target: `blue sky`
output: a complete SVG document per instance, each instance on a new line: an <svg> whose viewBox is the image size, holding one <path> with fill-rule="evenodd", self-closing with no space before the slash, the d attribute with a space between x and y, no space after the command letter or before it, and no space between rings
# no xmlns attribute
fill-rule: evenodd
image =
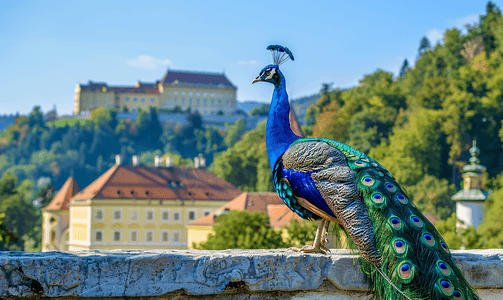
<svg viewBox="0 0 503 300"><path fill-rule="evenodd" d="M35 105L40 105L45 113L56 104L59 114L71 114L75 85L89 80L106 82L112 85L134 85L139 80L152 82L161 78L169 67L173 69L223 72L238 88L238 100L270 101L273 86L262 84L251 85L251 81L265 65L271 63L271 54L264 49L270 44L279 44L289 47L295 56L295 61L285 63L281 68L286 77L290 99L317 93L324 82L333 82L335 87L348 87L356 85L361 78L379 68L397 73L404 59L414 62L421 37L428 36L433 44L442 37L444 31L452 27L463 28L463 24L478 22L478 16L485 12L486 1L473 0L453 1L384 1L346 1L146 1L142 4L137 1L13 1L0 0L0 114L29 113ZM501 3L495 2L501 9Z"/></svg>

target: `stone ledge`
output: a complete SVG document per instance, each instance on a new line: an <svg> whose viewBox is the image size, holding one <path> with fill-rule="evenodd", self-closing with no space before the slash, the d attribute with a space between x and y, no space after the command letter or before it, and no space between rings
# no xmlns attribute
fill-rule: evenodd
<svg viewBox="0 0 503 300"><path fill-rule="evenodd" d="M134 250L59 252L32 253L24 252L0 252L0 297L25 298L37 299L44 296L65 298L70 295L74 298L92 299L97 297L110 298L201 299L211 298L216 299L333 299L334 295L339 299L367 299L367 286L355 261L356 257L345 250L333 250L330 255L296 253L279 249L275 250L236 250L214 251L186 250L154 250L150 251ZM483 299L503 299L503 249L487 250L453 251L453 257L470 283L477 288Z"/></svg>

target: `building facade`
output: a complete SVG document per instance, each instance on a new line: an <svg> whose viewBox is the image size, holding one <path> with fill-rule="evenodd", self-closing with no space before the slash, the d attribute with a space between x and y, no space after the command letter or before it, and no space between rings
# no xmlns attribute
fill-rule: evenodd
<svg viewBox="0 0 503 300"><path fill-rule="evenodd" d="M162 79L153 83L138 82L135 86L109 86L105 83L89 81L88 84L76 84L73 115L86 114L99 107L134 112L140 109L147 110L151 107L159 109L172 109L178 107L185 111L190 107L191 111L197 111L203 115L220 114L228 115L236 113L236 95L237 89L223 73L195 72L188 71L168 70Z"/></svg>
<svg viewBox="0 0 503 300"><path fill-rule="evenodd" d="M72 198L69 207L69 231L68 250L115 249L187 249L188 244L186 225L195 220L209 214L242 193L239 189L202 168L186 167L152 167L137 165L123 165L117 164Z"/></svg>

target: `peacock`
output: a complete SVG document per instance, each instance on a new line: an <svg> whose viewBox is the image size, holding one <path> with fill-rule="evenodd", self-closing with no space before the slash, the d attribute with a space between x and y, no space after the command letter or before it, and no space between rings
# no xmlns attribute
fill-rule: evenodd
<svg viewBox="0 0 503 300"><path fill-rule="evenodd" d="M319 221L314 244L293 250L304 252L328 253L325 236L332 221L342 228L360 253L360 268L369 280L371 290L376 299L479 299L474 288L469 285L451 257L449 248L434 227L417 208L392 175L379 163L367 155L341 142L322 138L305 138L295 135L291 129L289 119L290 106L286 89L286 80L279 68L281 64L295 57L288 48L278 45L271 45L266 48L273 53L273 64L265 66L252 83L265 82L274 84L274 89L266 126L266 145L275 189L286 205L303 219Z"/></svg>

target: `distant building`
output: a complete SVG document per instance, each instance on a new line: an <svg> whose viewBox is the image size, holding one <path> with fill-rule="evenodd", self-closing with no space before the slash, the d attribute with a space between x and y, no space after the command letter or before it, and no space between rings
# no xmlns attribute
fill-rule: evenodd
<svg viewBox="0 0 503 300"><path fill-rule="evenodd" d="M171 160L167 160L170 167L161 167L159 158L156 159L156 166L151 167L139 165L138 157L133 157L133 165L122 165L120 156L117 156L116 164L83 190L73 196L69 204L69 213L68 250L115 249L187 249L187 234L186 225L195 220L209 214L242 193L239 189L204 169L204 161L199 160L199 168L189 167L173 167Z"/></svg>
<svg viewBox="0 0 503 300"><path fill-rule="evenodd" d="M215 212L194 221L187 225L188 237L188 247L192 248L194 242L197 245L206 241L209 234L214 233L213 228L216 219L219 215L227 213L231 210L246 210L252 212L258 211L267 213L269 217L270 226L279 230L284 226L289 226L291 219L302 220L299 216L287 207L276 193L267 193L247 192L242 194L223 206Z"/></svg>
<svg viewBox="0 0 503 300"><path fill-rule="evenodd" d="M147 110L151 107L162 109L172 109L178 106L184 110L190 107L193 111L197 111L203 115L219 114L220 112L227 115L236 113L236 95L237 89L223 73L215 73L169 70L162 79L153 83L138 82L135 86L109 86L103 82L95 82L91 81L87 84L77 84L75 89L74 106L74 115L87 114L94 109L101 107L109 109L113 108L123 111L135 112L139 109Z"/></svg>
<svg viewBox="0 0 503 300"><path fill-rule="evenodd" d="M473 145L470 149L471 156L470 160L470 164L463 166L463 189L452 196L452 200L456 201L456 218L464 222L461 224L456 224L460 227L474 226L475 228L482 223L483 219L484 203L488 196L487 192L483 190L483 171L485 171L486 167L479 164L480 162L477 156L480 154L480 150L476 146L476 141L473 141Z"/></svg>
<svg viewBox="0 0 503 300"><path fill-rule="evenodd" d="M80 191L76 181L73 177L69 177L60 190L56 194L52 200L46 207L42 209L42 232L42 251L64 251L68 250L69 232L69 203L71 198Z"/></svg>

